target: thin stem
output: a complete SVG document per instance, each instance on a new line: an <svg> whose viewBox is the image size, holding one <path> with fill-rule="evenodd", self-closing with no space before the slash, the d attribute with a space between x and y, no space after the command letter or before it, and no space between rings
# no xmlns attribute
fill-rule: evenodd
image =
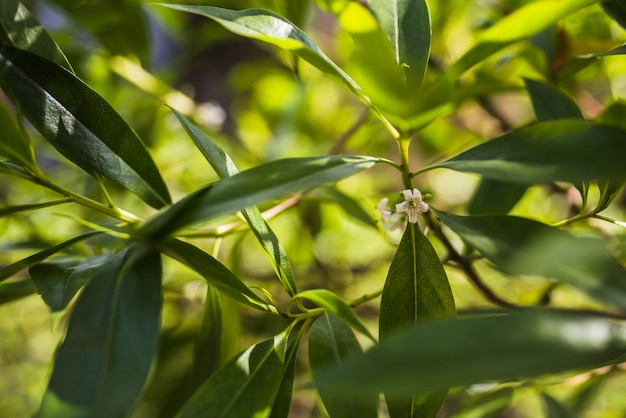
<svg viewBox="0 0 626 418"><path fill-rule="evenodd" d="M410 138L402 138L398 140L398 148L400 156L401 163L400 167L402 174L402 178L403 184L405 189L413 189L413 184L410 169L409 156Z"/></svg>
<svg viewBox="0 0 626 418"><path fill-rule="evenodd" d="M527 311L547 311L564 313L577 314L594 315L604 317L609 319L626 320L626 313L620 312L613 312L601 311L590 309L581 309L561 308L537 306L517 306L514 311L519 312L520 310ZM470 315L496 313L510 313L512 309L504 309L492 308L488 309L474 308L468 309L460 309L457 313L461 315L469 314Z"/></svg>
<svg viewBox="0 0 626 418"><path fill-rule="evenodd" d="M380 289L375 292L361 296L361 297L352 300L352 301L348 302L348 305L353 308L374 299L378 297L383 293L383 289Z"/></svg>

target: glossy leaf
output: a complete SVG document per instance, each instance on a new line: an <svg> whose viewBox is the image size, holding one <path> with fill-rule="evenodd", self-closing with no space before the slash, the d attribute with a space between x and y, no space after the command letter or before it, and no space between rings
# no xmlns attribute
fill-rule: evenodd
<svg viewBox="0 0 626 418"><path fill-rule="evenodd" d="M143 247L131 247L117 255L93 277L81 294L73 310L66 336L57 352L51 378L39 412L38 417L102 417L127 416L140 393L148 376L159 339L162 298L161 285L162 272L160 255L155 252L149 252Z"/></svg>
<svg viewBox="0 0 626 418"><path fill-rule="evenodd" d="M614 128L576 120L560 120L541 123L507 133L500 137L472 148L446 161L434 165L428 168L440 167L480 174L484 177L525 184L530 184L563 181L577 183L592 181L608 181L623 182L626 178L626 167L621 156L626 155L626 143L623 139L625 131Z"/></svg>
<svg viewBox="0 0 626 418"><path fill-rule="evenodd" d="M314 381L319 371L325 368L342 364L347 358L358 353L362 353L362 349L350 328L332 314L326 312L316 320L311 329L309 337L309 361ZM318 388L319 394L329 415L334 418L369 417L378 417L378 396L374 394L367 398L354 397L347 393L328 390L323 386Z"/></svg>
<svg viewBox="0 0 626 418"><path fill-rule="evenodd" d="M186 265L198 273L213 286L214 286L221 292L235 300L252 307L258 309L265 311L271 311L270 307L259 297L242 282L225 266L213 257L193 245L177 240L171 240L161 244L163 250L166 255Z"/></svg>
<svg viewBox="0 0 626 418"><path fill-rule="evenodd" d="M19 106L26 117L61 154L90 174L99 174L129 190L157 209L170 202L169 193L152 158L138 136L106 101L71 73L50 61L25 51L3 44L0 48L0 86Z"/></svg>
<svg viewBox="0 0 626 418"><path fill-rule="evenodd" d="M536 117L538 121L545 121L559 119L584 119L583 115L576 103L570 97L560 90L547 84L532 79L524 78L526 88L531 98Z"/></svg>
<svg viewBox="0 0 626 418"><path fill-rule="evenodd" d="M626 269L609 254L602 239L588 236L578 236L533 220L519 217L496 215L472 216L462 216L436 211L442 222L490 261L510 274L531 275L554 278L578 288L593 298L621 308L626 308Z"/></svg>
<svg viewBox="0 0 626 418"><path fill-rule="evenodd" d="M619 0L602 0L601 4L606 13L624 28L626 28L626 6L623 1Z"/></svg>
<svg viewBox="0 0 626 418"><path fill-rule="evenodd" d="M294 298L307 299L317 304L330 312L345 323L371 340L375 343L376 339L363 324L353 310L348 306L346 302L335 293L326 289L312 289L298 293Z"/></svg>
<svg viewBox="0 0 626 418"><path fill-rule="evenodd" d="M398 246L386 279L381 299L379 322L381 342L385 341L400 330L416 326L421 322L439 318L454 317L456 313L453 295L443 266L430 242L421 231L418 225L409 223ZM447 393L445 390L426 394L417 394L406 397L397 397L386 392L385 396L391 417L435 417Z"/></svg>
<svg viewBox="0 0 626 418"><path fill-rule="evenodd" d="M547 418L575 418L576 416L573 412L546 393L542 393L542 398L544 402L546 409L547 415L546 413Z"/></svg>
<svg viewBox="0 0 626 418"><path fill-rule="evenodd" d="M593 368L610 363L621 362L626 351L625 325L621 323L589 315L526 311L517 313L482 316L475 316L427 322L392 336L362 355L353 357L340 366L320 372L316 384L329 390L345 391L349 390L367 393L382 391L399 395L407 395L413 392L423 392L484 382L519 380L554 373Z"/></svg>
<svg viewBox="0 0 626 418"><path fill-rule="evenodd" d="M301 340L305 329L301 328L293 339L289 343L287 348L285 361L283 366L281 382L279 389L270 413L269 418L289 418L290 409L294 386L297 358Z"/></svg>
<svg viewBox="0 0 626 418"><path fill-rule="evenodd" d="M36 290L40 294L44 301L53 312L63 311L76 294L111 258L109 255L103 255L90 258L80 263L73 261L58 261L44 262L33 266L29 269L29 273Z"/></svg>
<svg viewBox="0 0 626 418"><path fill-rule="evenodd" d="M285 359L288 331L250 347L238 355L209 377L182 409L181 418L193 418L201 416L219 417L268 417L280 386Z"/></svg>
<svg viewBox="0 0 626 418"><path fill-rule="evenodd" d="M2 139L0 142L0 154L26 167L36 167L34 153L29 138L18 127L13 116L4 105L0 104L0 134Z"/></svg>
<svg viewBox="0 0 626 418"><path fill-rule="evenodd" d="M8 278L21 271L41 262L46 259L55 254L76 243L96 235L100 232L93 232L82 235L73 238L55 246L46 249L23 259L12 264L0 267L0 282Z"/></svg>
<svg viewBox="0 0 626 418"><path fill-rule="evenodd" d="M197 333L194 345L193 366L191 377L192 381L191 388L191 394L212 374L219 368L224 357L222 350L222 331L224 322L219 293L210 283L207 289L202 318L201 330Z"/></svg>
<svg viewBox="0 0 626 418"><path fill-rule="evenodd" d="M149 235L164 235L194 224L238 211L265 201L277 198L342 179L370 167L376 163L376 158L357 156L330 156L326 157L293 158L273 161L244 171L201 189L185 197L146 221L138 232Z"/></svg>
<svg viewBox="0 0 626 418"><path fill-rule="evenodd" d="M10 282L0 284L0 306L9 303L29 296L37 292L35 290L32 283L28 280L22 280L18 281Z"/></svg>
<svg viewBox="0 0 626 418"><path fill-rule="evenodd" d="M430 54L431 36L431 29L428 5L425 0L370 0L368 6L376 16L384 32L391 43L396 65L404 69L407 85L410 94L416 94L421 85L427 66Z"/></svg>
<svg viewBox="0 0 626 418"><path fill-rule="evenodd" d="M3 0L0 4L0 41L10 44L20 49L29 51L42 57L54 62L70 71L73 71L65 55L40 23L19 0Z"/></svg>
<svg viewBox="0 0 626 418"><path fill-rule="evenodd" d="M292 296L297 292L293 270L283 247L278 238L262 216L258 208L254 207L243 208L242 213L247 222L266 253L276 273L288 294ZM239 172L235 164L229 156L203 132L173 108L172 110L198 148L216 172L222 178L227 178Z"/></svg>

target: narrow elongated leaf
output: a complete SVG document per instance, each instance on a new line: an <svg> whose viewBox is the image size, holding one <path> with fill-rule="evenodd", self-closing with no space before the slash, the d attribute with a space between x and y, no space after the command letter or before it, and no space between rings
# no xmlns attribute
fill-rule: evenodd
<svg viewBox="0 0 626 418"><path fill-rule="evenodd" d="M305 328L301 328L293 339L289 342L286 353L286 356L283 368L281 382L277 395L268 418L288 418L289 416L294 385L297 360L297 356L300 344Z"/></svg>
<svg viewBox="0 0 626 418"><path fill-rule="evenodd" d="M546 409L547 415L546 413L547 418L575 418L576 415L570 410L555 399L546 393L542 393L542 398L544 402Z"/></svg>
<svg viewBox="0 0 626 418"><path fill-rule="evenodd" d="M132 192L154 207L159 208L171 201L168 191L149 153L137 135L106 101L71 73L54 63L39 56L3 43L0 47L0 86L19 106L23 113L44 137L64 156L90 174L98 173Z"/></svg>
<svg viewBox="0 0 626 418"><path fill-rule="evenodd" d="M306 299L314 302L333 314L345 323L371 340L375 343L376 340L345 301L332 291L325 289L314 289L301 292L294 297Z"/></svg>
<svg viewBox="0 0 626 418"><path fill-rule="evenodd" d="M33 150L29 139L17 126L13 117L5 106L0 103L0 154L10 159L27 167L33 167L36 165Z"/></svg>
<svg viewBox="0 0 626 418"><path fill-rule="evenodd" d="M342 179L372 166L377 162L376 158L357 156L330 156L326 157L294 158L273 161L242 172L199 190L187 196L146 221L138 232L148 235L171 233L184 227L244 209L262 202Z"/></svg>
<svg viewBox="0 0 626 418"><path fill-rule="evenodd" d="M536 221L520 217L496 215L472 216L459 216L437 211L433 208L444 224L489 260L509 274L532 275L558 279L579 289L596 299L626 310L626 269L607 252L604 240L593 237L581 237Z"/></svg>
<svg viewBox="0 0 626 418"><path fill-rule="evenodd" d="M443 162L434 165L428 168L441 167L480 174L485 177L519 183L528 184L562 181L577 183L593 181L609 181L622 182L626 180L626 167L623 163L623 157L626 153L625 131L610 127L577 120L558 120L541 123L507 133L500 137L479 145Z"/></svg>
<svg viewBox="0 0 626 418"><path fill-rule="evenodd" d="M22 280L18 281L0 284L0 306L29 296L36 293L35 289L32 283L28 280Z"/></svg>
<svg viewBox="0 0 626 418"><path fill-rule="evenodd" d="M317 386L340 391L345 390L360 391L367 393L382 391L402 395L491 381L507 381L573 370L594 368L604 364L622 361L626 351L625 324L588 315L526 311L528 312L443 320L424 323L393 336L362 355L351 358L342 365L320 373L316 382Z"/></svg>
<svg viewBox="0 0 626 418"><path fill-rule="evenodd" d="M7 206L0 208L0 218L20 213L39 209L58 205L71 202L71 200L67 198L63 198L55 200L36 204L32 204L11 206Z"/></svg>
<svg viewBox="0 0 626 418"><path fill-rule="evenodd" d="M559 119L584 119L582 112L574 101L567 95L560 90L547 84L531 79L525 78L524 82L531 99L536 117L538 121L545 121Z"/></svg>
<svg viewBox="0 0 626 418"><path fill-rule="evenodd" d="M51 256L76 243L96 235L100 232L92 232L71 239L55 246L46 249L23 259L12 264L0 267L0 282L8 278L21 271L41 262Z"/></svg>
<svg viewBox="0 0 626 418"><path fill-rule="evenodd" d="M527 191L527 185L502 181L494 179L483 179L478 186L468 206L468 213L472 215L491 214L506 214L517 204Z"/></svg>
<svg viewBox="0 0 626 418"><path fill-rule="evenodd" d="M293 270L282 245L275 234L256 207L250 207L242 209L242 214L265 251L276 273L288 294L292 296L297 292ZM172 110L196 145L216 172L222 178L227 178L239 172L235 164L227 154L205 134L176 110Z"/></svg>
<svg viewBox="0 0 626 418"><path fill-rule="evenodd" d="M210 283L207 288L206 297L204 304L203 314L201 328L196 336L196 340L194 346L193 368L192 375L191 394L213 373L218 369L223 359L222 346L222 336L223 320L219 293Z"/></svg>
<svg viewBox="0 0 626 418"><path fill-rule="evenodd" d="M213 257L193 245L177 240L171 240L161 244L165 254L174 259L189 267L198 273L206 280L220 291L235 300L257 309L265 311L270 311L271 309L268 305L242 282L225 266Z"/></svg>
<svg viewBox="0 0 626 418"><path fill-rule="evenodd" d="M418 225L409 223L406 228L390 267L382 292L379 321L381 343L400 330L416 326L418 323L438 318L453 317L456 313L453 295L443 266L430 242L421 231ZM391 417L435 417L447 393L447 390L425 394L416 394L406 397L397 397L387 393L385 395Z"/></svg>
<svg viewBox="0 0 626 418"><path fill-rule="evenodd" d="M600 195L598 203L596 207L595 211L598 212L605 210L613 201L620 193L624 185L623 181L619 183L610 182L599 185L600 191Z"/></svg>
<svg viewBox="0 0 626 418"><path fill-rule="evenodd" d="M362 349L350 328L332 314L326 312L313 323L309 337L309 361L314 381L319 371L325 368L342 364L347 358L358 353L362 353ZM373 417L378 417L378 396L374 394L367 398L352 397L347 393L328 390L322 386L317 389L329 415L334 418Z"/></svg>
<svg viewBox="0 0 626 418"><path fill-rule="evenodd" d="M74 261L45 262L32 266L29 271L32 281L37 291L42 297L44 301L53 312L61 311L65 308L80 289L83 286L110 260L111 255L103 255L91 258L79 263Z"/></svg>
<svg viewBox="0 0 626 418"><path fill-rule="evenodd" d="M160 325L160 314L162 302L161 281L161 261L159 253L146 251L145 247L131 247L117 255L89 282L75 305L65 338L57 353L51 378L38 415L42 417L104 417L127 416L141 391L150 369L157 347Z"/></svg>
<svg viewBox="0 0 626 418"><path fill-rule="evenodd" d="M383 30L391 43L396 65L403 68L407 83L407 87L410 94L416 94L423 80L430 54L431 34L430 16L426 0L371 0L367 5L375 14Z"/></svg>
<svg viewBox="0 0 626 418"><path fill-rule="evenodd" d="M0 4L0 41L11 44L18 48L29 51L42 57L54 62L70 71L73 71L65 55L40 23L19 0L3 0Z"/></svg>
<svg viewBox="0 0 626 418"><path fill-rule="evenodd" d="M234 358L213 374L199 389L183 408L180 417L185 418L195 418L200 416L221 417L268 417L280 386L285 359L288 331L273 338L264 341L249 348Z"/></svg>

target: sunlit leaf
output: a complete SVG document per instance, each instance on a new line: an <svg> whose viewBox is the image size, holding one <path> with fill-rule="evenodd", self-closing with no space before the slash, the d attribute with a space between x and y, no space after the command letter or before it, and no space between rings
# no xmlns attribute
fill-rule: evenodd
<svg viewBox="0 0 626 418"><path fill-rule="evenodd" d="M252 346L231 360L209 377L182 409L181 418L195 418L200 416L221 417L264 417L269 416L270 411L278 392L281 382L285 360L288 331Z"/></svg>
<svg viewBox="0 0 626 418"><path fill-rule="evenodd" d="M404 395L484 382L516 380L567 371L593 368L610 363L621 362L626 351L625 325L620 323L589 315L554 313L547 311L468 317L427 322L392 336L362 355L353 357L341 365L321 372L316 380L317 386L338 391L350 390L368 393L381 391Z"/></svg>
<svg viewBox="0 0 626 418"><path fill-rule="evenodd" d="M429 240L425 237L418 225L409 223L398 246L387 276L381 299L379 323L381 342L386 340L402 329L413 327L421 322L439 318L452 317L456 314L454 299L444 268ZM417 394L406 397L398 397L385 392L385 396L391 417L435 417L446 395L447 390L425 394Z"/></svg>
<svg viewBox="0 0 626 418"><path fill-rule="evenodd" d="M90 258L81 262L75 261L58 261L44 262L33 266L29 269L29 273L36 289L44 301L53 312L60 311L64 309L76 294L110 259L110 255L103 255Z"/></svg>
<svg viewBox="0 0 626 418"><path fill-rule="evenodd" d="M484 177L525 184L529 184L564 181L575 183L594 181L609 181L622 182L626 180L626 167L623 163L623 157L626 153L626 141L623 140L625 131L610 127L577 120L558 120L541 123L507 133L500 137L474 147L446 161L434 165L428 168L441 167L480 174Z"/></svg>
<svg viewBox="0 0 626 418"><path fill-rule="evenodd" d="M163 235L197 223L235 212L262 202L280 197L342 179L372 166L377 162L376 158L357 156L330 156L324 157L293 158L273 161L244 171L201 189L185 197L146 221L138 232L147 235L159 234Z"/></svg>
<svg viewBox="0 0 626 418"><path fill-rule="evenodd" d="M626 308L626 269L607 252L605 242L600 238L588 236L578 236L533 220L519 217L498 215L462 216L436 211L442 222L490 261L510 274L531 275L554 278L578 288L593 298L621 308Z"/></svg>
<svg viewBox="0 0 626 418"><path fill-rule="evenodd" d="M35 289L32 283L28 280L22 280L18 281L5 283L0 284L0 306L9 303L29 296L35 293Z"/></svg>
<svg viewBox="0 0 626 418"><path fill-rule="evenodd" d="M473 394L469 397L468 402L462 402L460 409L455 415L455 418L496 418L501 417L504 412L510 407L513 400L514 390L512 387L506 387L482 394Z"/></svg>
<svg viewBox="0 0 626 418"><path fill-rule="evenodd" d="M547 418L575 418L576 416L574 413L555 399L546 393L542 393L542 398L544 402L546 409L547 415L546 413Z"/></svg>
<svg viewBox="0 0 626 418"><path fill-rule="evenodd" d="M19 0L3 0L0 4L0 41L11 44L18 48L29 51L53 62L73 72L72 68L64 54L42 25Z"/></svg>
<svg viewBox="0 0 626 418"><path fill-rule="evenodd" d="M312 289L298 293L295 298L307 299L315 303L324 308L346 323L348 325L374 342L376 342L375 338L363 324L358 317L345 301L332 291L325 289Z"/></svg>
<svg viewBox="0 0 626 418"><path fill-rule="evenodd" d="M19 106L26 117L60 153L90 174L98 173L132 192L154 207L160 207L170 202L169 193L152 158L139 137L105 100L67 70L37 55L3 44L0 48L0 86Z"/></svg>
<svg viewBox="0 0 626 418"><path fill-rule="evenodd" d="M205 252L190 244L177 240L171 240L161 244L163 250L166 255L186 265L198 273L207 281L221 292L235 300L252 307L266 311L271 311L270 307L259 297L234 275L230 270L217 260Z"/></svg>
<svg viewBox="0 0 626 418"><path fill-rule="evenodd" d="M85 287L73 309L66 336L57 352L51 378L39 412L38 417L80 416L101 417L127 416L141 391L149 372L159 339L162 298L161 285L162 272L160 255L139 246L124 250L103 267Z"/></svg>
<svg viewBox="0 0 626 418"><path fill-rule="evenodd" d="M325 368L342 364L350 356L362 352L361 347L350 328L332 314L326 312L313 323L309 337L309 361L314 381L320 370ZM348 393L329 390L322 386L317 389L328 413L332 418L371 417L377 417L378 401L376 393L365 399L352 397Z"/></svg>
<svg viewBox="0 0 626 418"><path fill-rule="evenodd" d="M297 292L293 270L282 245L275 234L256 207L249 207L242 210L242 214L265 251L272 265L288 294L292 296ZM198 148L216 172L222 178L227 178L239 172L234 162L217 144L176 110L172 110Z"/></svg>
<svg viewBox="0 0 626 418"><path fill-rule="evenodd" d="M33 150L28 137L17 126L13 117L5 106L0 103L0 154L10 159L27 167L32 167L36 166Z"/></svg>
<svg viewBox="0 0 626 418"><path fill-rule="evenodd" d="M8 278L21 271L41 262L51 256L76 243L99 234L99 232L93 232L82 235L73 238L55 246L46 249L23 259L12 264L0 267L0 282Z"/></svg>

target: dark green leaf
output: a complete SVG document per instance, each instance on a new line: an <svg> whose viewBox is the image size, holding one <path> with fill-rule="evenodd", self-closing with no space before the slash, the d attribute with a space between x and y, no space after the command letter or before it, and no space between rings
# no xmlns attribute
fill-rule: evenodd
<svg viewBox="0 0 626 418"><path fill-rule="evenodd" d="M357 156L330 156L326 157L294 158L273 161L242 172L199 190L187 196L145 222L138 232L148 235L157 234L164 235L178 230L184 227L208 220L227 214L236 212L264 201L277 198L324 184L337 181L370 167L377 162L376 158Z"/></svg>
<svg viewBox="0 0 626 418"><path fill-rule="evenodd" d="M401 329L413 327L422 321L455 316L456 312L453 295L443 266L430 242L421 231L418 225L409 223L404 233L390 267L382 293L379 320L381 342L390 338ZM385 395L391 417L435 417L446 395L446 391L418 394L407 397L397 397L387 393Z"/></svg>
<svg viewBox="0 0 626 418"><path fill-rule="evenodd" d="M35 289L32 283L28 280L22 280L18 281L0 284L0 306L26 297L31 295L35 293Z"/></svg>
<svg viewBox="0 0 626 418"><path fill-rule="evenodd" d="M621 0L602 0L601 4L606 13L614 19L618 23L624 28L626 28L626 4Z"/></svg>
<svg viewBox="0 0 626 418"><path fill-rule="evenodd" d="M430 54L431 38L431 30L429 10L425 0L369 0L368 7L372 10L391 44L397 66L403 69L406 78L408 93L412 95L417 94L425 74Z"/></svg>
<svg viewBox="0 0 626 418"><path fill-rule="evenodd" d="M542 393L542 397L545 405L547 414L546 413L547 418L575 418L576 416L573 412L552 397L545 393Z"/></svg>
<svg viewBox="0 0 626 418"><path fill-rule="evenodd" d="M29 51L53 62L73 72L72 68L64 54L40 23L19 0L3 0L0 4L0 41L11 44L18 48Z"/></svg>
<svg viewBox="0 0 626 418"><path fill-rule="evenodd" d="M468 213L472 215L489 214L506 214L517 204L527 191L526 185L490 179L483 179L479 184L468 206Z"/></svg>
<svg viewBox="0 0 626 418"><path fill-rule="evenodd" d="M362 349L350 328L343 322L330 313L326 312L316 320L311 329L309 340L309 361L314 381L319 371L325 368L340 365L349 357L358 353L362 353ZM348 393L329 390L323 387L318 387L318 391L329 415L334 418L371 417L377 417L378 401L378 396L374 394L367 398L353 397Z"/></svg>
<svg viewBox="0 0 626 418"><path fill-rule="evenodd" d="M100 174L134 193L151 205L158 208L170 202L169 193L152 158L138 136L107 102L71 73L50 61L28 52L3 44L0 48L0 86L19 106L28 119L59 152L90 174Z"/></svg>
<svg viewBox="0 0 626 418"><path fill-rule="evenodd" d="M437 211L433 208L444 224L489 260L509 274L531 275L554 278L578 288L592 297L626 310L626 269L607 252L604 240L588 236L578 236L533 220L518 217L497 215L469 216L459 216Z"/></svg>
<svg viewBox="0 0 626 418"><path fill-rule="evenodd" d="M25 135L23 131L18 128L14 118L3 104L0 104L0 154L26 167L35 167L36 165L33 150L29 138Z"/></svg>
<svg viewBox="0 0 626 418"><path fill-rule="evenodd" d="M181 418L194 418L203 416L216 418L235 417L263 417L268 416L278 392L281 382L285 360L288 331L264 341L249 348L234 358L209 377L182 409Z"/></svg>
<svg viewBox="0 0 626 418"><path fill-rule="evenodd" d="M604 125L609 125L621 129L626 130L626 118L624 118L624 114L626 114L626 101L618 100L605 107L602 113L598 116L597 122Z"/></svg>
<svg viewBox="0 0 626 418"><path fill-rule="evenodd" d="M325 289L312 289L301 292L294 297L297 298L307 299L323 307L345 323L362 334L367 337L375 343L377 341L363 324L358 317L345 301L332 291Z"/></svg>
<svg viewBox="0 0 626 418"><path fill-rule="evenodd" d="M243 215L265 251L275 271L289 295L293 296L297 291L293 270L282 245L275 234L256 207L249 207L242 210ZM196 145L216 172L222 178L227 178L238 173L239 171L230 157L206 135L198 128L192 124L180 113L173 109L172 110Z"/></svg>
<svg viewBox="0 0 626 418"><path fill-rule="evenodd" d="M547 84L532 79L524 78L526 88L531 98L536 117L538 121L545 121L559 119L585 119L577 105L572 99L560 90Z"/></svg>
<svg viewBox="0 0 626 418"><path fill-rule="evenodd" d="M288 418L289 416L294 385L295 375L297 360L297 356L301 340L305 329L303 327L290 342L287 348L280 387L270 413L269 418Z"/></svg>
<svg viewBox="0 0 626 418"><path fill-rule="evenodd" d="M509 408L513 400L514 393L514 389L510 387L505 387L488 393L471 396L468 403L463 403L459 412L454 414L454 418L496 418L504 416L504 412Z"/></svg>
<svg viewBox="0 0 626 418"><path fill-rule="evenodd" d="M520 313L450 319L424 323L390 337L363 355L353 357L342 365L319 373L316 386L339 391L349 390L367 393L382 391L405 396L412 393L429 391L490 381L506 381L574 370L595 368L601 365L623 361L626 350L626 328L624 324L589 315L526 311Z"/></svg>
<svg viewBox="0 0 626 418"><path fill-rule="evenodd" d="M609 181L622 182L626 180L626 167L623 163L623 157L626 153L625 131L614 128L576 120L559 120L540 123L507 133L500 137L479 145L443 162L428 168L442 167L480 174L488 178L519 183L528 184L562 181L577 183L588 181Z"/></svg>
<svg viewBox="0 0 626 418"><path fill-rule="evenodd" d="M35 210L37 209L49 207L71 202L70 198L62 198L55 200L51 201L37 204L32 204L12 206L7 206L0 208L0 218L20 213L22 212Z"/></svg>
<svg viewBox="0 0 626 418"><path fill-rule="evenodd" d="M58 252L76 243L96 235L100 232L92 232L71 239L55 246L49 248L12 264L0 267L0 282L27 268L39 263Z"/></svg>
<svg viewBox="0 0 626 418"><path fill-rule="evenodd" d="M600 193L600 197L598 203L596 207L595 212L599 212L605 210L613 201L620 193L624 185L623 181L619 183L608 182L603 184L599 185Z"/></svg>
<svg viewBox="0 0 626 418"><path fill-rule="evenodd" d="M242 282L227 268L217 260L208 254L193 245L177 240L172 240L162 244L163 250L165 254L174 259L189 267L198 273L212 285L216 287L221 292L235 300L252 307L265 311L271 311L271 308Z"/></svg>
<svg viewBox="0 0 626 418"><path fill-rule="evenodd" d="M66 336L57 353L51 378L38 417L116 417L127 416L142 390L156 352L160 328L160 315L162 302L161 279L162 272L160 255L155 252L147 252L144 247L132 247L119 254L100 270L85 287L73 310Z"/></svg>
<svg viewBox="0 0 626 418"><path fill-rule="evenodd" d="M223 321L220 295L212 285L208 283L203 312L201 328L196 337L194 348L193 368L191 378L192 379L191 394L213 373L219 368L224 356L222 352L222 335Z"/></svg>
<svg viewBox="0 0 626 418"><path fill-rule="evenodd" d="M61 311L65 308L76 294L110 259L110 255L104 255L91 258L79 263L72 261L45 262L32 266L29 270L30 276L37 291L42 297L45 302L53 312Z"/></svg>
<svg viewBox="0 0 626 418"><path fill-rule="evenodd" d="M607 51L599 52L584 57L586 58L593 58L605 56L623 55L626 54L626 45Z"/></svg>

